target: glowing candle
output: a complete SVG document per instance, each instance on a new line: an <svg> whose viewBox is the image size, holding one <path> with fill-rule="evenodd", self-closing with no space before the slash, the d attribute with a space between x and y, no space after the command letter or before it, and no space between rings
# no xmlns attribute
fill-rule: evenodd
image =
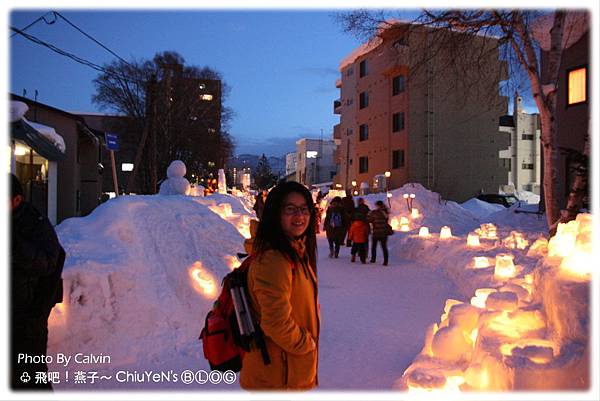
<svg viewBox="0 0 600 401"><path fill-rule="evenodd" d="M422 237L430 237L430 235L428 227L424 226L419 229L419 236Z"/></svg>
<svg viewBox="0 0 600 401"><path fill-rule="evenodd" d="M400 231L402 232L406 232L410 231L410 226L407 224L401 224L400 227Z"/></svg>
<svg viewBox="0 0 600 401"><path fill-rule="evenodd" d="M470 247L478 247L480 246L479 235L478 235L475 233L469 233L467 237L467 246Z"/></svg>
<svg viewBox="0 0 600 401"><path fill-rule="evenodd" d="M516 269L513 262L514 256L510 254L497 254L496 257L495 269L494 273L496 277L501 278L508 278L516 276Z"/></svg>
<svg viewBox="0 0 600 401"><path fill-rule="evenodd" d="M486 268L490 267L490 263L488 258L484 256L475 256L477 257L473 257L472 266L472 268L477 269Z"/></svg>
<svg viewBox="0 0 600 401"><path fill-rule="evenodd" d="M411 211L411 218L416 218L420 217L420 214L418 209L417 208L413 208Z"/></svg>
<svg viewBox="0 0 600 401"><path fill-rule="evenodd" d="M452 237L452 235L451 230L449 226L444 226L441 228L440 235L440 239L447 239Z"/></svg>

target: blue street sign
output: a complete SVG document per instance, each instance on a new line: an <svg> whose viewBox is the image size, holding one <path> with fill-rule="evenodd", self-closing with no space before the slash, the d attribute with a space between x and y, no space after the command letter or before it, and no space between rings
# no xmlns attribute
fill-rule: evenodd
<svg viewBox="0 0 600 401"><path fill-rule="evenodd" d="M118 134L112 134L114 133L105 132L105 137L106 147L108 150L117 151L119 150Z"/></svg>

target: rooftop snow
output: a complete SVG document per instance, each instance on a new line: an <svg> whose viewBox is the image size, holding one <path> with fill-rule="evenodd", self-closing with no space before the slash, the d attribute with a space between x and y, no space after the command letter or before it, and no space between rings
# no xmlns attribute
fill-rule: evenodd
<svg viewBox="0 0 600 401"><path fill-rule="evenodd" d="M63 137L56 132L54 128L41 124L28 121L23 116L23 120L32 127L36 129L39 133L52 143L55 147L63 153L66 151L66 146Z"/></svg>

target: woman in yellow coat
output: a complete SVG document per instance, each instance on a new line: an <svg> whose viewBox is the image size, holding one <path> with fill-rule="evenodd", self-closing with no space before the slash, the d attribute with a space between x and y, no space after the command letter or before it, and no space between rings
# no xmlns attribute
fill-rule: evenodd
<svg viewBox="0 0 600 401"><path fill-rule="evenodd" d="M311 389L317 385L318 345L320 319L317 292L318 284L316 270L316 237L315 233L316 215L310 192L298 182L284 182L269 192L253 246L254 259L248 271L248 288L252 306L265 338L271 364L265 365L259 349L254 347L244 356L240 379L241 386L248 390L294 390Z"/></svg>

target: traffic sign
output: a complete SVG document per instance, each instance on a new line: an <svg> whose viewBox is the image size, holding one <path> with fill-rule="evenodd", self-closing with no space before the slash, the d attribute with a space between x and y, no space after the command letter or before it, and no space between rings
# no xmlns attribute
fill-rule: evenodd
<svg viewBox="0 0 600 401"><path fill-rule="evenodd" d="M113 133L105 132L105 137L106 147L108 150L115 151L119 151L119 146L118 135Z"/></svg>

